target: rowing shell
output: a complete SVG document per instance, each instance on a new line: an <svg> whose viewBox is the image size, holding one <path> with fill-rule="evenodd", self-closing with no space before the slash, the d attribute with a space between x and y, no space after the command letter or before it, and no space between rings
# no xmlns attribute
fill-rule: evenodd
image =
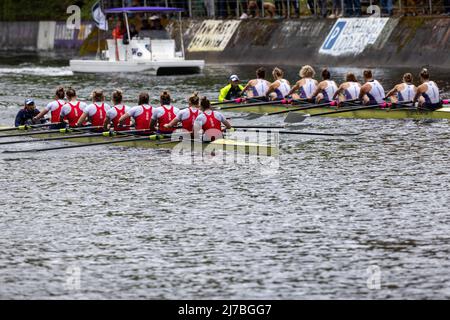
<svg viewBox="0 0 450 320"><path fill-rule="evenodd" d="M383 109L379 109L357 110L333 114L331 113L323 116L330 117L368 119L450 119L450 107L447 106L435 111L429 111L405 108L391 109L387 108ZM231 109L232 112L255 113L262 114L287 110L300 107L301 105L290 106L282 105L261 105L263 106L258 106L238 108L239 107ZM296 111L294 112L313 114L336 111L340 109L326 107L317 108L300 111ZM359 105L352 105L351 108L357 108ZM239 106L236 104L230 104L230 106ZM227 111L225 108L221 111Z"/></svg>
<svg viewBox="0 0 450 320"><path fill-rule="evenodd" d="M276 146L266 145L231 139L218 139L212 142L200 142L192 140L184 141L181 142L178 140L171 141L169 137L162 140L155 140L153 135L153 139L134 141L126 141L115 143L115 146L139 148L172 149L176 147L185 151L196 151L201 150L209 152L224 151L250 155L269 156L273 156L278 154L278 150ZM139 137L131 135L107 137L99 136L90 136L87 133L85 137L76 137L66 140L70 142L86 144L87 143L93 143L106 142L116 140L121 140L132 137ZM79 131L78 133L55 133L51 134L47 133L37 134L32 137L26 136L26 132L22 138L29 139L31 143L36 138L41 139L50 138L58 136L80 135ZM8 134L5 132L0 132L0 134ZM33 132L38 130L32 130Z"/></svg>

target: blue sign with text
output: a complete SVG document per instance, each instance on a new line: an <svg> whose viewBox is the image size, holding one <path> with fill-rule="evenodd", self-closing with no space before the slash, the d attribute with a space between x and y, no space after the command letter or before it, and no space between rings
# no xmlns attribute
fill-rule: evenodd
<svg viewBox="0 0 450 320"><path fill-rule="evenodd" d="M346 24L346 21L340 21L336 23L323 45L322 50L328 50L332 49L336 41L344 28Z"/></svg>

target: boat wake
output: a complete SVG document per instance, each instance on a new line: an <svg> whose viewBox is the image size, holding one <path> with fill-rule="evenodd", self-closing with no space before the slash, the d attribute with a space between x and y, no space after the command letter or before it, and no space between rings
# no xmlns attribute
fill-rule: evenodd
<svg viewBox="0 0 450 320"><path fill-rule="evenodd" d="M69 67L20 67L18 68L0 68L0 74L21 74L41 76L56 76L54 77L63 76L72 76L73 74Z"/></svg>

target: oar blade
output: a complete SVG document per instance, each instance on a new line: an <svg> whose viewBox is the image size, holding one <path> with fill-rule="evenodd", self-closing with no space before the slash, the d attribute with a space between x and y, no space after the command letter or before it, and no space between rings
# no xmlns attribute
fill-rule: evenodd
<svg viewBox="0 0 450 320"><path fill-rule="evenodd" d="M299 123L304 121L304 120L310 116L309 114L300 113L296 112L289 112L285 119L284 120L285 123Z"/></svg>
<svg viewBox="0 0 450 320"><path fill-rule="evenodd" d="M244 117L243 118L247 120L253 120L261 118L261 117L265 115L263 114L252 113Z"/></svg>

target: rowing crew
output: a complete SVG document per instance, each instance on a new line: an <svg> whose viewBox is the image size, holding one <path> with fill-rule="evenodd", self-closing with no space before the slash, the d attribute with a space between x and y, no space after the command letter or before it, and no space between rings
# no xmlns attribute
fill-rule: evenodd
<svg viewBox="0 0 450 320"><path fill-rule="evenodd" d="M121 90L114 90L112 94L113 107L106 103L104 92L96 88L92 93L92 103L88 105L78 100L76 92L73 88L66 89L59 87L56 91L55 100L50 102L45 109L39 112L36 108L33 100L28 98L25 102L25 108L20 110L16 118L16 127L45 121L44 116L50 113L51 128L55 129L69 126L73 128L88 125L94 127L94 131L110 130L119 131L129 131L132 126L131 121L132 119L135 133L145 135L155 133L166 135L172 134L178 127L178 122L182 125L183 132L187 132L197 138L201 138L206 141L214 140L222 137L222 124L228 129L232 128L228 120L219 112L212 110L209 100L204 96L201 100L196 92L188 100L189 106L181 110L173 106L170 94L165 90L160 96L160 107L155 107L149 104L149 94L145 92L139 94L137 106L131 108L123 103L123 94Z"/></svg>
<svg viewBox="0 0 450 320"><path fill-rule="evenodd" d="M413 84L413 77L410 72L403 75L402 83L398 84L386 94L381 83L375 79L371 70L363 70L364 84L359 83L354 73L347 73L345 82L338 86L331 76L330 71L326 68L321 71L321 83L314 79L316 72L310 65L304 65L299 72L300 79L292 86L284 77L284 72L279 68L274 68L272 74L274 81L271 83L265 79L266 73L264 68L257 69L256 78L249 81L245 86L241 85L237 75L231 75L229 84L220 91L219 102L234 100L244 95L249 98L256 97L268 100L280 100L286 98L298 99L310 101L320 104L337 100L341 102L358 100L367 105L383 104L387 98L394 103L404 103L408 102L417 103L420 108L435 110L442 107L442 102L440 98L439 89L434 81L431 81L429 71L425 68L421 70L420 75L421 84L417 87Z"/></svg>

